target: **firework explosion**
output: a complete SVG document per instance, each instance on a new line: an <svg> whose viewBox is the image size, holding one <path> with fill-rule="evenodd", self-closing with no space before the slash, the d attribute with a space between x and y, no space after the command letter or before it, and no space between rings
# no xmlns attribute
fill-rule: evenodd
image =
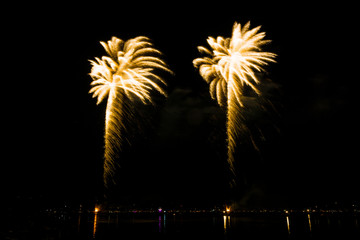
<svg viewBox="0 0 360 240"><path fill-rule="evenodd" d="M114 174L115 161L122 142L121 131L127 127L123 125L123 120L130 117L125 110L126 106L139 98L144 104L153 103L151 96L151 92L155 90L166 97L166 93L163 88L166 84L164 80L158 75L153 72L154 69L164 70L171 73L164 61L159 58L161 52L153 48L149 38L141 36L129 40L125 42L115 37L106 43L100 42L104 48L108 55L101 58L95 58L95 61L90 60L92 67L90 75L93 80L91 83L92 89L88 92L93 94L93 97L97 97L97 104L101 103L107 96L107 102L105 122L105 136L104 171L104 183L107 187L108 179Z"/></svg>
<svg viewBox="0 0 360 240"><path fill-rule="evenodd" d="M270 62L275 62L276 54L262 51L262 46L270 42L270 40L264 40L265 32L259 32L261 25L250 30L250 21L243 26L237 23L234 24L231 38L224 38L220 36L215 39L212 37L208 37L207 41L211 48L210 50L201 46L198 47L199 52L207 56L195 59L193 63L196 68L199 68L199 72L203 79L209 84L211 97L221 106L227 107L227 130L228 152L228 162L231 170L234 174L234 153L238 136L246 127L244 124L244 117L242 114L244 107L244 96L245 88L249 89L258 95L262 94L256 85L260 84L260 80L255 73L264 71L263 67Z"/></svg>

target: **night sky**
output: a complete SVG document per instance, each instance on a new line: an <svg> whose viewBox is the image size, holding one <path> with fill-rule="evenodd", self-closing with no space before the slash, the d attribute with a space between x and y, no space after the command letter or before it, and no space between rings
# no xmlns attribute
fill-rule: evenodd
<svg viewBox="0 0 360 240"><path fill-rule="evenodd" d="M2 21L7 25L4 48L8 64L3 71L3 92L7 97L2 102L5 121L3 128L5 142L2 159L2 190L9 196L31 196L37 198L83 201L103 198L102 175L105 102L96 107L96 102L88 92L90 88L90 59L103 56L105 52L99 42L109 40L113 36L126 40L141 35L151 38L156 48L163 52L163 58L176 75L163 75L168 81L168 100L155 95L157 106L135 105L139 112L124 135L131 144L125 143L119 161L115 185L106 190L108 197L123 202L153 202L181 204L213 204L231 198L241 199L250 205L252 201L264 204L296 204L328 200L359 200L358 141L359 133L357 95L356 91L358 74L354 56L356 47L351 10L352 6L333 3L315 6L303 2L280 4L210 2L203 5L179 3L156 4L152 3L110 3L92 1L81 6L55 4L22 6L12 18ZM237 159L237 189L230 189L228 185L229 177L226 162L225 112L210 97L208 87L191 63L194 58L199 57L196 46L207 46L206 37L230 37L234 21L244 24L250 20L252 28L261 24L271 42L265 49L277 54L277 63L268 65L266 77L273 81L266 86L266 97L273 103L268 112L250 111L249 120L259 151L255 150L245 137L238 146Z"/></svg>

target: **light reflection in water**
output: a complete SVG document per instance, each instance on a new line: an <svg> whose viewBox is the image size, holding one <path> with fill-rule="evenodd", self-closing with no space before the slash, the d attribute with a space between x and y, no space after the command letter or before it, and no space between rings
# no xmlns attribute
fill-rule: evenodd
<svg viewBox="0 0 360 240"><path fill-rule="evenodd" d="M223 218L224 228L224 232L228 231L227 230L228 227L229 229L230 225L230 216L228 215L224 215Z"/></svg>
<svg viewBox="0 0 360 240"><path fill-rule="evenodd" d="M93 233L93 238L95 238L97 225L97 218L98 218L97 214L98 214L96 210L95 213L94 218Z"/></svg>
<svg viewBox="0 0 360 240"><path fill-rule="evenodd" d="M158 222L158 230L161 234L162 230L162 217L163 216L159 215Z"/></svg>
<svg viewBox="0 0 360 240"><path fill-rule="evenodd" d="M81 217L82 213L82 206L80 203L80 207L78 213L78 232L80 232Z"/></svg>
<svg viewBox="0 0 360 240"><path fill-rule="evenodd" d="M290 236L290 227L289 216L286 216L287 224L288 233Z"/></svg>
<svg viewBox="0 0 360 240"><path fill-rule="evenodd" d="M79 213L78 216L78 222L77 226L78 224L78 230L77 228L78 232L80 232L80 228L81 218L81 213Z"/></svg>
<svg viewBox="0 0 360 240"><path fill-rule="evenodd" d="M163 227L165 233L166 231L166 215L164 215L163 223Z"/></svg>
<svg viewBox="0 0 360 240"><path fill-rule="evenodd" d="M166 233L166 214L162 215L159 215L158 222L158 232L161 233Z"/></svg>
<svg viewBox="0 0 360 240"><path fill-rule="evenodd" d="M227 225L226 222L227 218L224 214L223 218L224 228L225 233L226 231L227 226L225 225Z"/></svg>
<svg viewBox="0 0 360 240"><path fill-rule="evenodd" d="M334 229L337 231L344 230L349 224L349 229L359 232L360 226L359 227L360 219L358 216L347 216L347 219L333 216L322 216L311 213L306 213L302 215L293 215L288 213L279 218L275 218L280 230L282 234L287 234L283 231L287 231L288 238L296 238L300 232L300 234L305 234L312 239L314 233L316 237L317 235L329 230L329 228ZM244 218L241 216L236 216L232 215L232 220L230 215L225 214L218 216L213 216L209 219L210 231L217 228L223 236L224 239L232 238L233 234L259 234L256 232L252 232L245 227L250 224L257 223L257 218ZM152 231L161 235L170 233L171 234L175 226L179 226L183 222L175 221L175 216L163 214L159 214L150 219L140 217L140 220L133 219L130 217L125 216L121 223L128 224L147 223L152 225ZM121 219L121 215L115 214L111 216L107 216L103 212L100 217L99 212L93 212L94 215L89 214L88 222L90 222L90 229L80 227L84 219L81 219L80 214L76 216L78 231L83 231L83 229L88 229L91 239L91 234L94 240L98 238L101 231L101 224L100 227L100 233L97 229L97 223L103 223L103 220L110 219L108 227L112 227L117 228L117 234L121 235L121 233L118 225ZM195 224L200 224L201 228L204 223L202 218L198 223L196 220ZM268 224L274 224L273 220L269 220L269 222L264 221L264 225ZM137 224L136 228L144 226L141 224ZM291 227L290 225L290 214L292 217ZM221 223L221 216L223 216L223 223ZM326 225L329 221L332 225ZM286 230L284 224L286 219ZM221 226L223 227L223 231L221 231ZM93 229L91 229L91 225L93 225ZM246 230L240 230L241 228ZM218 228L220 224L220 229Z"/></svg>

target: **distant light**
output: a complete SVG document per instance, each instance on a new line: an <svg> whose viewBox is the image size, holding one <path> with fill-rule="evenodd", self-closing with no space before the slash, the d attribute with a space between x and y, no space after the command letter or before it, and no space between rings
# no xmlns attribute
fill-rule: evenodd
<svg viewBox="0 0 360 240"><path fill-rule="evenodd" d="M229 213L230 213L230 207L226 207L226 212Z"/></svg>
<svg viewBox="0 0 360 240"><path fill-rule="evenodd" d="M162 207L158 208L158 212L160 213L164 210L161 208Z"/></svg>
<svg viewBox="0 0 360 240"><path fill-rule="evenodd" d="M99 212L100 209L96 207L95 208L95 213Z"/></svg>

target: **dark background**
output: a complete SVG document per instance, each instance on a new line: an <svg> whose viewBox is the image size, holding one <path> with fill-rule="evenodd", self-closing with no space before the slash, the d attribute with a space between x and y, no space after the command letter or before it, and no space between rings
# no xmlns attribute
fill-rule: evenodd
<svg viewBox="0 0 360 240"><path fill-rule="evenodd" d="M316 5L301 2L281 3L247 3L242 1L194 3L132 3L92 1L81 6L61 3L35 4L8 7L11 16L1 20L5 27L3 50L6 63L3 69L3 118L6 122L3 126L2 189L6 197L42 199L47 202L102 200L105 191L107 199L127 203L189 205L209 205L236 198L249 205L298 205L321 201L348 201L359 200L358 151L358 123L356 50L357 46L352 10L354 6L336 2ZM219 36L230 37L234 21L244 24L250 20L252 27L260 25L272 42L266 49L278 54L277 63L267 67L267 77L272 80L267 94L276 109L265 113L254 111L251 116L254 137L259 147L258 152L244 138L237 151L237 188L230 189L226 158L225 112L210 98L207 86L192 65L192 60L199 56L196 46L207 46L206 38ZM105 102L98 106L88 93L91 79L88 74L91 67L88 61L105 53L98 41L107 41L113 36L126 40L140 35L149 36L176 75L164 75L169 81L167 100L157 96L157 106L136 106L140 112L124 136L132 143L125 144L119 162L115 185L104 191L102 185L103 141ZM258 129L262 129L262 137Z"/></svg>

